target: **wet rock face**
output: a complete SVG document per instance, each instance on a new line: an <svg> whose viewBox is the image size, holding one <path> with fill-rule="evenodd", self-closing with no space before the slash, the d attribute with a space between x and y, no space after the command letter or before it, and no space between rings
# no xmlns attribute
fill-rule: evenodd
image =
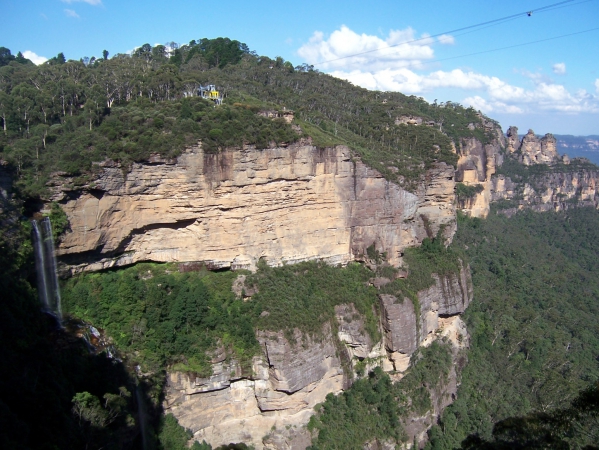
<svg viewBox="0 0 599 450"><path fill-rule="evenodd" d="M60 260L70 266L72 272L101 269L143 261L203 261L212 268L254 268L257 260L263 256L271 266L318 258L333 263L345 263L361 257L372 244L382 253L386 252L391 264L400 265L403 249L420 243L427 234L425 220L434 234L443 224L449 240L455 231L454 182L453 168L441 162L429 170L415 193L408 192L387 181L376 171L353 159L347 147L318 149L310 145L297 144L288 147L257 150L251 147L207 155L199 148L190 148L175 161L157 159L143 164L134 164L128 174L111 162L104 163L96 180L81 190L68 190L68 179L55 180L55 200L60 201L71 226L57 250Z"/></svg>
<svg viewBox="0 0 599 450"><path fill-rule="evenodd" d="M336 355L336 350L332 340L330 326L326 325L324 331L324 335L330 338L319 342L302 335L297 329L294 336L296 342L292 344L285 338L282 332L259 332L257 337L264 349L268 360L269 368L269 379L274 390L290 394L296 392L310 384L319 380L333 367L340 368L340 362Z"/></svg>
<svg viewBox="0 0 599 450"><path fill-rule="evenodd" d="M434 273L432 278L436 281L432 286L418 293L418 298L423 311L434 311L439 316L449 316L463 313L473 298L473 288L469 267L462 267L461 271L457 274L446 275L440 276Z"/></svg>
<svg viewBox="0 0 599 450"><path fill-rule="evenodd" d="M335 306L335 314L338 326L338 334L339 340L345 344L348 348L351 358L363 359L369 357L373 348L373 344L372 340L364 328L364 319L355 308L353 304L344 304Z"/></svg>

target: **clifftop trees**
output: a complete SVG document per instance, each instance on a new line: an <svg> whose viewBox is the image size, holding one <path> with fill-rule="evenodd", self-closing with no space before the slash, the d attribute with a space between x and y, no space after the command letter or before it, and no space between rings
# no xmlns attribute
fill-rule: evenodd
<svg viewBox="0 0 599 450"><path fill-rule="evenodd" d="M430 105L422 99L397 93L386 93L384 103L379 93L368 91L314 70L309 65L296 70L290 62L256 55L244 43L226 38L192 40L189 44L142 45L130 55L118 54L109 59L107 50L100 59L84 58L80 61L67 60L62 53L41 65L14 63L8 49L0 51L0 60L10 62L0 68L0 157L18 166L24 183L25 178L38 180L42 187L46 175L54 171L82 174L91 167L91 162L113 157L126 164L147 158L152 152L174 157L186 146L202 141L205 150L214 152L229 146L255 144L261 149L273 144L293 142L301 137L289 124L255 117L258 110L292 109L303 133L312 137L316 146L348 145L369 165L405 188L411 189L426 169L436 162L455 164L458 158L451 150L451 139L472 135L485 140L480 128L468 129L467 124L481 121L475 111L452 104L443 108ZM199 86L214 83L227 100L219 113L212 104L196 98ZM400 114L418 115L425 122L452 122L451 137L436 127L397 125L396 120ZM44 153L16 151L33 146L19 141L33 139L43 144ZM49 126L42 142L30 132L40 124ZM109 120L111 115L127 122L127 130ZM99 134L95 134L106 121L112 124ZM182 99L195 99L191 104Z"/></svg>

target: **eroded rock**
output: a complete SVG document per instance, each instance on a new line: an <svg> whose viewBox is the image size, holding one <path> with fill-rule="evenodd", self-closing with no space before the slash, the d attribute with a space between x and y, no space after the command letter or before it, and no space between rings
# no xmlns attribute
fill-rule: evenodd
<svg viewBox="0 0 599 450"><path fill-rule="evenodd" d="M415 194L404 190L354 158L347 147L319 149L303 142L286 147L258 150L252 147L226 150L218 154L205 154L200 147L190 148L175 161L133 164L128 173L110 161L103 163L95 180L80 190L68 190L69 179L55 179L54 199L60 201L69 219L70 229L64 236L57 251L60 260L69 265L72 273L84 270L98 270L144 261L203 261L208 268L254 269L259 258L264 258L270 266L321 258L334 264L360 259L372 244L381 253L386 252L389 263L398 266L405 247L419 244L427 235L427 226L434 234L442 225L449 240L455 231L455 220L453 168L443 163L437 164L428 172Z"/></svg>

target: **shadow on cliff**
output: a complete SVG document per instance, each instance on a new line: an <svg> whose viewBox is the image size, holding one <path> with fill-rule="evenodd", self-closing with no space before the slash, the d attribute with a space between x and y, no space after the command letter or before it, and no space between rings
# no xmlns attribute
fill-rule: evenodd
<svg viewBox="0 0 599 450"><path fill-rule="evenodd" d="M147 387L141 386L140 395L136 395L136 382L123 363L104 354L94 354L86 342L60 326L54 317L42 312L36 293L28 279L35 276L27 244L19 245L19 239L8 239L6 234L0 236L0 293L0 387L0 448L39 449L76 448L99 449L121 449L152 448L151 423L157 421L160 413L146 397ZM143 415L148 419L147 436L144 443L139 420L138 405L143 402L146 408Z"/></svg>

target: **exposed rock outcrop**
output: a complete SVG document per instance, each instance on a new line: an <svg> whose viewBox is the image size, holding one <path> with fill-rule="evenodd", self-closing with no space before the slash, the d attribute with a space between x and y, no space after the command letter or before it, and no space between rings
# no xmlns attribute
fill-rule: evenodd
<svg viewBox="0 0 599 450"><path fill-rule="evenodd" d="M481 186L483 190L469 198L458 198L458 207L463 211L473 217L486 217L490 209L490 197L491 177L496 172L496 168L502 164L503 158L501 153L501 149L505 144L505 139L501 136L491 142L484 145L477 139L473 138L462 139L458 151L459 158L456 174L456 182L460 182L468 186Z"/></svg>
<svg viewBox="0 0 599 450"><path fill-rule="evenodd" d="M363 373L377 365L390 372L403 372L408 368L410 357L419 345L429 345L435 338L446 337L453 342L455 358L468 341L466 329L458 316L473 298L469 267L463 267L458 275L434 276L435 283L431 287L418 293L419 310L409 298L399 302L394 296L380 295L382 315L381 321L383 340L375 344L364 328L365 320L351 303L339 305L335 308L335 324L325 323L319 337L310 337L296 330L291 341L281 332L261 331L256 334L264 353L253 359L252 370L245 374L236 361L227 361L221 353L213 361L213 376L203 379L176 372L169 373L164 407L178 418L179 423L193 432L195 440L205 440L214 446L234 442L243 442L259 449L304 449L310 444L310 435L305 428L316 404L324 401L328 393L339 393L350 385L356 375L355 368L361 361ZM411 418L405 425L409 435L423 440L426 429L451 400L457 389L457 374L463 367L459 365L450 372L449 380L431 389L434 407L424 418ZM400 379L402 375L398 373L393 378Z"/></svg>
<svg viewBox="0 0 599 450"><path fill-rule="evenodd" d="M557 140L550 134L546 134L543 138L539 139L534 133L530 128L522 140L520 150L521 153L520 160L524 165L541 164L550 164L557 161L559 157L557 150Z"/></svg>
<svg viewBox="0 0 599 450"><path fill-rule="evenodd" d="M501 175L493 178L491 192L492 201L513 200L517 205L506 209L506 213L510 214L520 209L530 208L536 211L547 211L552 210L559 211L574 207L590 207L599 208L599 169L583 168L577 171L557 172L549 172L535 176L530 182L516 183L508 177Z"/></svg>
<svg viewBox="0 0 599 450"><path fill-rule="evenodd" d="M469 186L479 186L483 189L467 198L458 198L458 207L464 212L474 217L486 217L489 212L491 203L503 200L515 201L516 205L506 208L506 213L511 214L519 209L530 208L537 211L562 210L575 206L586 206L599 207L599 171L588 166L564 169L563 166L571 166L571 159L565 155L561 158L557 151L557 142L553 135L547 134L539 139L531 129L521 140L518 135L518 128L512 126L507 130L506 151L508 157L515 158L521 163L527 166L541 164L552 168L532 174L528 179L516 182L504 175L495 175L497 168L503 164L502 140L483 146L477 139L462 140L458 153L460 157L455 180ZM561 170L558 163L563 163Z"/></svg>
<svg viewBox="0 0 599 450"><path fill-rule="evenodd" d="M303 426L307 424L315 405L323 401L328 393L340 393L347 383L334 342L329 323L323 327L321 339L314 340L296 330L294 343L289 342L281 332L262 332L257 335L264 350L264 356L254 358L252 373L243 377L236 375L238 371L229 364L227 373L217 370L211 378L207 380L176 372L168 374L165 408L176 416L180 424L192 431L195 439L217 445L233 442L243 442L258 448L303 449L311 442ZM221 373L225 375L226 381L220 378Z"/></svg>
<svg viewBox="0 0 599 450"><path fill-rule="evenodd" d="M411 193L386 180L376 171L353 159L347 147L321 149L305 144L296 144L286 148L226 150L219 154L205 154L200 147L190 148L176 160L133 164L129 173L110 161L101 165L97 178L82 189L71 190L68 179L56 181L54 200L60 201L70 223L70 231L64 235L57 252L61 261L69 265L72 271L95 270L142 261L204 261L212 268L253 268L260 257L272 265L318 258L333 263L345 263L361 257L372 244L382 253L386 252L391 263L399 266L404 248L418 244L430 233L435 233L444 225L446 239L451 239L455 231L454 168L443 163L436 164L426 175L416 192Z"/></svg>
<svg viewBox="0 0 599 450"><path fill-rule="evenodd" d="M473 287L469 267L461 267L460 273L441 276L433 274L434 284L428 288L417 293L417 308L411 299L405 297L402 301L391 295L380 295L382 316L381 321L384 332L384 343L389 359L395 370L402 372L407 369L412 353L439 328L440 318L462 314L471 301L473 294Z"/></svg>
<svg viewBox="0 0 599 450"><path fill-rule="evenodd" d="M513 154L519 150L521 146L521 143L518 134L518 128L514 126L510 126L506 134L507 138L507 147L506 149L509 154Z"/></svg>

